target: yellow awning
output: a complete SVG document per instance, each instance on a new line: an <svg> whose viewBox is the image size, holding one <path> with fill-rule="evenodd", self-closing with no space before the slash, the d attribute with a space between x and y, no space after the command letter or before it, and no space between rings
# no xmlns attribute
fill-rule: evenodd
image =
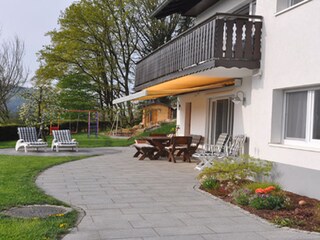
<svg viewBox="0 0 320 240"><path fill-rule="evenodd" d="M181 94L211 89L224 87L234 85L236 79L217 78L205 76L195 75L190 75L176 79L149 87L139 92L123 97L114 100L113 104L129 101L136 100L145 100L154 99L167 96L179 95Z"/></svg>

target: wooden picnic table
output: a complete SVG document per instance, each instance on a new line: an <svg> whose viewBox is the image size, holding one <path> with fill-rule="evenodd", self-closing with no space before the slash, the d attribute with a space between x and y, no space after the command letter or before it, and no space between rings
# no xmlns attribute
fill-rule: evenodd
<svg viewBox="0 0 320 240"><path fill-rule="evenodd" d="M158 159L160 157L167 157L168 155L168 153L165 148L167 146L169 146L171 139L171 137L157 136L153 136L149 137L145 137L144 139L146 140L157 149L157 151L155 155L154 154L154 159Z"/></svg>

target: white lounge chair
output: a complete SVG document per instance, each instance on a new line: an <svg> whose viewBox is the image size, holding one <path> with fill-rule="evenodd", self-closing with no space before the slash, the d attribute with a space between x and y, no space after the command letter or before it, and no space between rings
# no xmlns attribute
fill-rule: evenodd
<svg viewBox="0 0 320 240"><path fill-rule="evenodd" d="M70 148L73 150L78 151L78 142L74 139L71 138L71 135L70 130L54 130L52 131L53 139L51 148L53 152L55 147L57 153L59 150L61 148Z"/></svg>
<svg viewBox="0 0 320 240"><path fill-rule="evenodd" d="M237 135L232 139L230 147L228 147L227 152L226 150L227 156L231 156L236 157L242 154L243 154L243 150L244 146L245 143L247 138L246 135Z"/></svg>
<svg viewBox="0 0 320 240"><path fill-rule="evenodd" d="M207 155L201 159L202 161L194 168L200 171L202 171L204 168L212 166L213 162L216 160L220 160L224 158L229 156L232 157L236 157L240 155L242 150L243 150L245 141L246 141L246 135L237 135L232 139L230 147L226 146L224 147L224 151L214 153Z"/></svg>
<svg viewBox="0 0 320 240"><path fill-rule="evenodd" d="M44 148L44 149L49 145L41 139L38 139L37 136L36 128L34 127L18 127L18 131L19 139L16 144L15 149L17 151L22 147L23 147L25 152L30 148L35 149L38 151L39 148Z"/></svg>
<svg viewBox="0 0 320 240"><path fill-rule="evenodd" d="M224 149L229 140L229 137L227 133L221 133L218 138L215 145L209 145L203 144L203 149L199 152L194 153L192 156L199 159L200 161L195 168L196 169L200 171L201 171L206 167L210 167L212 164L212 159L221 154L225 149Z"/></svg>

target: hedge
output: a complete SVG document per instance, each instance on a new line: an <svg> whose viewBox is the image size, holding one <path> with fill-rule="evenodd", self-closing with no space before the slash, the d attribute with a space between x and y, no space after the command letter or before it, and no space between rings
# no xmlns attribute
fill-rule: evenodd
<svg viewBox="0 0 320 240"><path fill-rule="evenodd" d="M19 140L18 139L17 128L21 125L11 125L9 126L0 126L0 141Z"/></svg>

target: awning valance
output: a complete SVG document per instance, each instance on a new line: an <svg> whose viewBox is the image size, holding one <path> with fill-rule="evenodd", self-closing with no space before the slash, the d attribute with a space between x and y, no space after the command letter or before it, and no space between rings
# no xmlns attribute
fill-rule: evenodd
<svg viewBox="0 0 320 240"><path fill-rule="evenodd" d="M171 96L178 95L186 93L201 91L218 88L221 88L233 85L235 84L235 79L217 79L217 78L204 81L200 81L199 79L190 79L190 77L187 79L178 79L148 88L133 94L116 99L113 102L113 104L116 104L128 101L139 100L145 100L154 99L167 96Z"/></svg>

